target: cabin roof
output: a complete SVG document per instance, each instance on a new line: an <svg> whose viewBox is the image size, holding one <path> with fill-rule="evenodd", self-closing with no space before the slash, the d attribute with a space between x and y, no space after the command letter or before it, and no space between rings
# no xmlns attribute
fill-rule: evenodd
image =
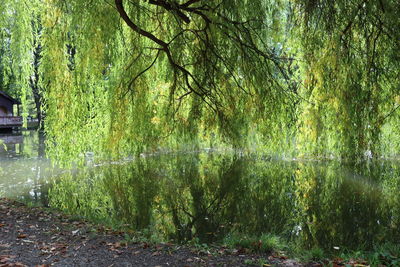
<svg viewBox="0 0 400 267"><path fill-rule="evenodd" d="M0 91L0 97L3 97L7 99L13 103L14 104L21 104L21 102L8 95L8 94L2 91Z"/></svg>

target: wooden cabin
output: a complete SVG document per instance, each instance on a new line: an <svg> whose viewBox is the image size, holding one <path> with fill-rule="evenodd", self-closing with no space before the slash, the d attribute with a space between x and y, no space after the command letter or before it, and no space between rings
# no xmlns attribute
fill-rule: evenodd
<svg viewBox="0 0 400 267"><path fill-rule="evenodd" d="M21 127L22 125L22 118L19 114L19 106L21 103L4 92L0 90L0 129L12 129L16 127Z"/></svg>

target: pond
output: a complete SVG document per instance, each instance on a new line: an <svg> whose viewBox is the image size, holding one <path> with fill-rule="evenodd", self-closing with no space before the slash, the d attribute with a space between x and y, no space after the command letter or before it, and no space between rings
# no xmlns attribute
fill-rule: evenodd
<svg viewBox="0 0 400 267"><path fill-rule="evenodd" d="M144 157L128 162L89 167L72 172L51 168L50 163L38 154L39 149L30 149L29 153L23 152L26 148L25 143L19 155L1 154L0 195L10 196L33 201L60 209L66 212L115 225L123 225L157 240L183 242L195 239L203 243L218 242L232 235L259 236L264 233L276 234L305 248L317 246L330 250L334 247L345 248L371 248L375 243L396 242L400 239L400 163L395 161L379 161L346 166L338 162L263 160L227 152L174 153ZM23 137L24 142L40 141L37 137L27 135Z"/></svg>
<svg viewBox="0 0 400 267"><path fill-rule="evenodd" d="M36 131L25 131L16 133L0 133L0 197L4 197L25 199L27 198L45 203L48 185L50 178L56 176L61 170L52 166L49 160L45 159L45 151L43 135L39 135Z"/></svg>

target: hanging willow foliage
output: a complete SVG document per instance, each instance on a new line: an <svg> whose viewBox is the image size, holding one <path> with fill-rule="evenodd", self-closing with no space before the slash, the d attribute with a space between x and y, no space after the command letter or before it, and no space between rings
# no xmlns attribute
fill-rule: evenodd
<svg viewBox="0 0 400 267"><path fill-rule="evenodd" d="M264 128L269 121L271 125L277 121L266 116L277 117L289 113L286 105L296 97L284 83L288 78L283 64L287 59L282 56L278 44L281 28L271 18L273 13L279 12L279 2L272 1L277 4L277 9L271 10L265 1L235 1L236 8L232 9L232 1L209 2L203 1L174 2L170 1L117 1L113 2L53 1L47 0L43 20L44 31L43 38L44 52L42 62L43 86L47 88L45 96L47 109L46 126L49 140L54 144L53 151L59 157L76 155L84 151L106 151L116 155L130 154L152 149L162 145L208 139L212 136L220 136L238 145L242 145L250 125L260 118L255 114L260 113L266 115Z"/></svg>
<svg viewBox="0 0 400 267"><path fill-rule="evenodd" d="M8 51L0 66L11 65L2 77L10 78L10 68L15 75L20 94L26 99L30 93L29 78L36 69L32 67L34 46L40 43L40 87L43 91L46 130L49 150L54 158L61 160L75 158L87 152L118 157L166 147L181 149L182 144L219 146L224 142L242 147L255 147L265 152L297 156L338 156L344 158L358 158L365 154L386 155L395 153L400 144L398 136L399 78L399 4L393 0L370 1L366 0L342 1L314 0L300 1L278 0L164 0L132 1L114 0L102 1L60 0L14 1L8 0L0 8L3 47Z"/></svg>
<svg viewBox="0 0 400 267"><path fill-rule="evenodd" d="M25 117L28 115L27 102L31 91L29 87L29 79L32 72L32 67L33 57L31 49L33 45L34 35L31 24L38 6L38 1L8 0L3 0L0 6L0 49L1 53L0 58L0 86L9 93L15 96L19 96L23 104L23 114Z"/></svg>
<svg viewBox="0 0 400 267"><path fill-rule="evenodd" d="M299 27L296 28L296 35L302 36L300 50L304 61L301 65L299 77L304 84L303 91L310 101L302 103L302 117L299 121L301 144L309 144L308 149L317 154L329 152L335 152L345 158L353 158L358 157L366 152L370 155L385 154L388 150L382 151L384 143L398 146L398 115L397 110L400 106L399 98L400 80L400 64L399 57L400 45L399 18L400 2L387 0L373 1L364 0L358 1L319 1L298 1L296 9ZM395 131L395 139L391 132Z"/></svg>

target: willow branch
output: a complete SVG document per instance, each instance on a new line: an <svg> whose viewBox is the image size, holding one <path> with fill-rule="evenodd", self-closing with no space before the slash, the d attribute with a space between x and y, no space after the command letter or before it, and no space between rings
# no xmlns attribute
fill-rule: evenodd
<svg viewBox="0 0 400 267"><path fill-rule="evenodd" d="M178 9L180 9L180 6L175 6L170 3L165 1L166 0L149 0L149 4L157 5L158 6L162 7L168 11L172 11L176 13L186 24L190 23L190 18Z"/></svg>
<svg viewBox="0 0 400 267"><path fill-rule="evenodd" d="M167 49L167 43L156 37L156 36L149 32L144 30L136 25L129 17L124 8L123 4L123 0L115 0L115 4L119 13L121 17L126 23L130 28L139 34L151 40L159 45L165 49Z"/></svg>
<svg viewBox="0 0 400 267"><path fill-rule="evenodd" d="M203 0L190 0L185 3L180 5L180 7L188 7L193 4L199 2Z"/></svg>

